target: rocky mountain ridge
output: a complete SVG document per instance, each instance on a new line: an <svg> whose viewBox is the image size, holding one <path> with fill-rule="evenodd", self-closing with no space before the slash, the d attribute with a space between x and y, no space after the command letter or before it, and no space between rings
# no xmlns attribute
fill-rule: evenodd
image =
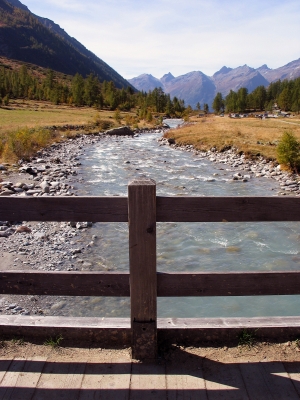
<svg viewBox="0 0 300 400"><path fill-rule="evenodd" d="M185 100L186 105L189 104L194 108L198 101L202 107L205 102L209 105L210 109L214 98L217 92L221 92L224 97L232 90L236 91L242 87L246 87L250 93L257 87L262 85L267 86L272 82L279 80L289 79L294 79L300 76L300 58L276 69L271 69L265 64L256 69L252 68L247 65L231 68L224 66L210 77L199 71L195 71L176 77L174 77L171 73L165 74L160 80L149 74L144 74L128 80L130 83L139 90L147 91L152 90L156 87L161 87L164 91L172 96L180 97Z"/></svg>

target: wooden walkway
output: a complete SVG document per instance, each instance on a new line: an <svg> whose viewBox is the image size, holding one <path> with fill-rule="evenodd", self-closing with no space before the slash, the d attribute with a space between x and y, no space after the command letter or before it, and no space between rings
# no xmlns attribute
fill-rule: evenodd
<svg viewBox="0 0 300 400"><path fill-rule="evenodd" d="M33 350L32 357L0 356L0 399L23 400L53 400L60 399L81 400L96 399L111 400L136 399L140 400L155 399L175 400L198 399L214 400L221 399L238 399L242 400L251 399L260 399L264 400L273 399L300 399L300 362L259 361L248 361L246 353L244 361L240 359L235 362L223 362L193 354L177 348L167 359L162 359L152 363L140 363L131 361L129 352L113 353L95 350L92 356L88 356L88 352L64 354L57 350L44 355L35 355ZM99 356L94 358L97 351Z"/></svg>

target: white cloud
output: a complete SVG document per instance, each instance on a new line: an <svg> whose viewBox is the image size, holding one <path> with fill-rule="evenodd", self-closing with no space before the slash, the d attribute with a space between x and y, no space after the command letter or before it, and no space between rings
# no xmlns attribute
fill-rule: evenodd
<svg viewBox="0 0 300 400"><path fill-rule="evenodd" d="M203 1L203 0L178 1L168 0L137 1L129 0L102 0L98 1L60 0L22 0L35 13L52 19L126 78L130 78L143 73L150 73L158 78L170 71L176 76L198 69L210 76L224 65L234 67L245 64L256 67L266 63L272 68L276 68L300 57L299 29L300 4L298 0L288 0L284 2L277 0L255 0L250 3L242 0L232 0L226 3L220 0Z"/></svg>

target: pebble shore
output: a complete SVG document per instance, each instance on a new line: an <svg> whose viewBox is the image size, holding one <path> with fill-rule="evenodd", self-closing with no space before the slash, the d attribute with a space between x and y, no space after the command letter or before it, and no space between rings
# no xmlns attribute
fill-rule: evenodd
<svg viewBox="0 0 300 400"><path fill-rule="evenodd" d="M238 154L237 149L232 148L219 153L216 148L212 148L208 151L196 151L192 145L183 145L181 146L175 143L174 139L158 138L160 145L166 145L171 147L175 150L192 152L195 155L199 157L199 159L206 159L212 162L225 165L238 171L232 175L232 180L239 180L246 182L251 179L264 177L276 180L280 184L280 189L277 194L285 196L286 195L300 196L300 176L282 170L280 165L273 161L268 161L262 157L260 157L256 160L252 160L242 155Z"/></svg>

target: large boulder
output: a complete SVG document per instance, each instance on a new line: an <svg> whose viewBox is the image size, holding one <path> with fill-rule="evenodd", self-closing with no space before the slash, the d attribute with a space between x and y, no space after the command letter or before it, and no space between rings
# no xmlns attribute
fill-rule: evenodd
<svg viewBox="0 0 300 400"><path fill-rule="evenodd" d="M125 136L134 136L134 133L129 127L125 126L126 127L122 127L111 129L105 132L106 135L110 135Z"/></svg>

